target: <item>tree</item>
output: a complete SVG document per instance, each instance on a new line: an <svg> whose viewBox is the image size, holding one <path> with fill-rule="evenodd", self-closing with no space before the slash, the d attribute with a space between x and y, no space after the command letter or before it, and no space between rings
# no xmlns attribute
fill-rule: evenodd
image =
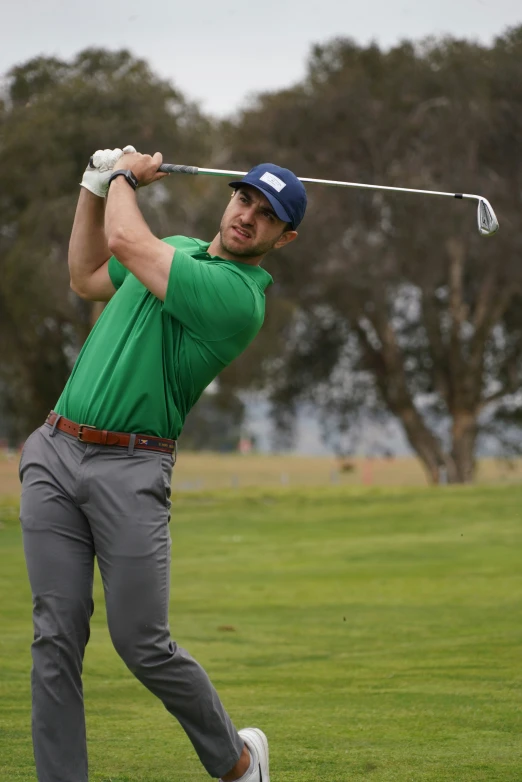
<svg viewBox="0 0 522 782"><path fill-rule="evenodd" d="M474 478L477 438L483 433L515 448L522 407L518 392L522 375L521 265L522 147L522 26L497 39L492 47L448 39L415 46L407 42L386 52L341 39L314 48L305 81L291 89L262 96L244 112L230 140L234 167L268 159L288 166L303 176L429 189L482 193L490 198L499 216L502 231L494 239L484 240L475 232L473 209L466 203L425 197L338 190L309 185L309 207L298 242L268 260L267 270L277 269L278 283L271 292L272 322L256 349L268 356L253 380L269 388L280 427L291 429L293 411L300 400L312 401L320 408L329 435L354 433L362 414L397 416L430 481L468 482Z"/></svg>
<svg viewBox="0 0 522 782"><path fill-rule="evenodd" d="M78 192L78 183L89 155L98 148L122 146L132 142L140 151L152 153L159 149L170 160L197 160L210 154L213 137L210 122L169 83L155 76L144 61L135 58L127 51L111 52L88 48L69 62L42 56L13 68L7 75L0 116L0 393L9 437L14 443L43 421L64 386L74 360L92 325L91 305L70 292L67 264L67 248ZM205 208L205 183L171 179L139 195L149 224L157 234L196 233Z"/></svg>

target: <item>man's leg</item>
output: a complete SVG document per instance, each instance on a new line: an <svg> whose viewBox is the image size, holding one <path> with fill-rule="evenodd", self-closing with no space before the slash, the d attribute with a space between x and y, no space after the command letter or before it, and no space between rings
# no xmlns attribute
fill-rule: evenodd
<svg viewBox="0 0 522 782"><path fill-rule="evenodd" d="M75 484L75 476L82 450L75 451L76 442L59 433L50 439L51 427L45 426L32 434L24 449L20 469L22 482L21 519L25 555L33 598L34 642L32 646L32 717L33 741L38 782L87 782L87 757L82 684L81 677L84 652L89 636L89 623L93 608L92 593L94 548L87 520L71 499Z"/></svg>
<svg viewBox="0 0 522 782"><path fill-rule="evenodd" d="M97 557L105 590L109 628L115 648L134 675L161 700L167 709L182 725L208 773L216 778L225 775L235 766L242 754L244 745L203 669L188 653L171 639L168 619L169 597L170 536L169 527L171 457L157 452L135 451L131 457L122 449L101 449L90 465L91 488L89 501L82 507L89 519L94 538Z"/></svg>

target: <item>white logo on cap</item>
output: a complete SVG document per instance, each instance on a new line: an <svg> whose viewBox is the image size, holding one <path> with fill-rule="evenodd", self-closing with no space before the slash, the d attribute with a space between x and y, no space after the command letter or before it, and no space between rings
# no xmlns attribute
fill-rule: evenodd
<svg viewBox="0 0 522 782"><path fill-rule="evenodd" d="M265 172L260 178L260 180L265 182L275 189L278 193L287 185L283 181L273 174L269 172Z"/></svg>

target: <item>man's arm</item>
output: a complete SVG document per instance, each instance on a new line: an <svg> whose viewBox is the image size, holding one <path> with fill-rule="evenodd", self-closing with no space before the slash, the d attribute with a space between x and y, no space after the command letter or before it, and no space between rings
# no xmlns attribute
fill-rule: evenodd
<svg viewBox="0 0 522 782"><path fill-rule="evenodd" d="M166 244L153 235L143 217L137 203L135 192L122 175L112 180L107 198L105 214L105 233L109 250L118 260L158 298L164 302L175 249ZM131 169L142 186L162 178L165 174L157 174L163 157L158 153L152 157L135 153L124 156L118 163L118 169Z"/></svg>
<svg viewBox="0 0 522 782"><path fill-rule="evenodd" d="M104 224L105 199L99 197L82 187L79 198L70 240L68 260L70 275L70 286L80 297L91 300L108 301L115 292L115 288L111 281L108 271L108 260L111 254L105 235Z"/></svg>

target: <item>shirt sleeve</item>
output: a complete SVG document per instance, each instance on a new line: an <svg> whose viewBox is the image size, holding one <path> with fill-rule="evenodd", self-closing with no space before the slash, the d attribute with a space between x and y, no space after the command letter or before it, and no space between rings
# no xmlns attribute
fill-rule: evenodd
<svg viewBox="0 0 522 782"><path fill-rule="evenodd" d="M129 270L118 261L115 256L111 256L110 260L109 258L108 269L109 275L113 285L117 289L122 285L126 277L129 273Z"/></svg>
<svg viewBox="0 0 522 782"><path fill-rule="evenodd" d="M196 337L209 341L214 341L226 339L251 326L254 319L256 304L254 294L248 283L242 276L229 267L216 262L205 262L194 258L181 250L176 249L171 267L164 305L164 310L183 324Z"/></svg>

